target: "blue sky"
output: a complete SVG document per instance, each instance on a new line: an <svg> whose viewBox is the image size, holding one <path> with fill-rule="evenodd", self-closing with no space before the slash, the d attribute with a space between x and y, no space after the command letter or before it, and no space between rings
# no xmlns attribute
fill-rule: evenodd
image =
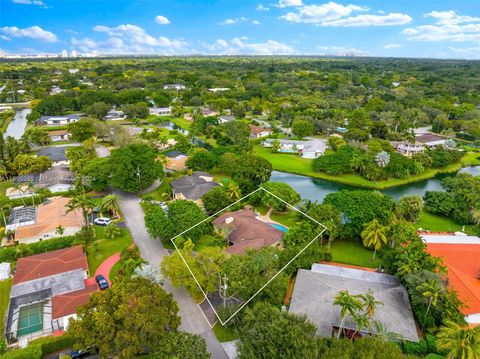
<svg viewBox="0 0 480 359"><path fill-rule="evenodd" d="M0 51L7 53L48 53L75 52L85 54L249 54L253 55L290 54L316 54L454 58L480 58L480 0L352 0L348 1L296 0L255 1L243 0L175 0L0 0Z"/></svg>

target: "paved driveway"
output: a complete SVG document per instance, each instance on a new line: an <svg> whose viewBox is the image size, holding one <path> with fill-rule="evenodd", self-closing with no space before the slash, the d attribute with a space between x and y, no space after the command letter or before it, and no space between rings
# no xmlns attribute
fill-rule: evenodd
<svg viewBox="0 0 480 359"><path fill-rule="evenodd" d="M142 257L154 265L159 266L163 258L167 253L162 244L159 240L151 238L146 230L144 222L144 213L138 197L134 194L129 194L117 191L115 192L121 198L121 210L124 216L126 225L139 249ZM179 306L179 313L182 319L180 329L190 333L197 334L203 337L206 341L208 350L212 355L212 359L229 359L220 343L216 338L201 310L188 293L182 288L177 289L172 287L167 279L164 286L165 290L172 293Z"/></svg>

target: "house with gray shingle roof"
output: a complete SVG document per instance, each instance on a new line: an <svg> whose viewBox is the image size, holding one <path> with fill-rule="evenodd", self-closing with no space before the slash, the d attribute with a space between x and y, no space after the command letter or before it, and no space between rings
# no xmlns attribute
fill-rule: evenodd
<svg viewBox="0 0 480 359"><path fill-rule="evenodd" d="M172 187L174 199L183 199L190 200L196 202L200 204L202 196L213 188L220 186L218 183L213 180L213 176L210 173L197 171L192 173L192 175L182 177L170 183L171 187Z"/></svg>
<svg viewBox="0 0 480 359"><path fill-rule="evenodd" d="M397 277L364 269L353 268L339 265L323 264L313 264L311 270L299 269L290 305L289 312L299 315L304 315L316 326L319 336L331 337L337 330L341 322L340 306L333 304L335 296L342 290L348 290L351 295L366 294L370 289L375 299L384 303L377 306L373 319L382 322L387 331L398 334L405 340L417 342L419 339L407 292ZM355 331L357 326L348 315L343 327ZM376 334L374 325L370 330L362 329L360 335Z"/></svg>

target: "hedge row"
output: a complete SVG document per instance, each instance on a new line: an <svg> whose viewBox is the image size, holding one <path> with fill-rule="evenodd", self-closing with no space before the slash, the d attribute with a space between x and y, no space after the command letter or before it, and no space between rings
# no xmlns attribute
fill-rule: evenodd
<svg viewBox="0 0 480 359"><path fill-rule="evenodd" d="M45 356L56 352L73 346L73 340L66 335L64 335L57 337L52 336L38 339L30 342L29 346L23 349L17 349L7 352L0 358L5 359L41 359Z"/></svg>
<svg viewBox="0 0 480 359"><path fill-rule="evenodd" d="M12 247L8 247L0 248L0 262L11 262L15 261L19 258L65 248L73 245L76 238L73 236L65 236L41 241L27 245L28 244L20 244L16 246Z"/></svg>

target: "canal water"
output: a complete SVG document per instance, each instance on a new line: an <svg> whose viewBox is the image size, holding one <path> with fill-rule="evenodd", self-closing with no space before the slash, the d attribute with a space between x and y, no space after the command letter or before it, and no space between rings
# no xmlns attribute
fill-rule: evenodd
<svg viewBox="0 0 480 359"><path fill-rule="evenodd" d="M10 136L16 139L20 139L24 132L27 124L27 115L31 113L31 109L18 109L13 120L9 124L4 134L4 138Z"/></svg>
<svg viewBox="0 0 480 359"><path fill-rule="evenodd" d="M345 189L357 189L359 188L323 180L277 171L273 171L271 176L270 181L275 182L283 182L288 184L300 194L302 198L321 202L328 193L336 192ZM404 195L416 195L423 196L426 191L442 191L441 180L450 175L438 175L430 179L387 189L380 191L386 194L397 200ZM475 176L480 175L480 166L462 168L460 172L470 173Z"/></svg>

